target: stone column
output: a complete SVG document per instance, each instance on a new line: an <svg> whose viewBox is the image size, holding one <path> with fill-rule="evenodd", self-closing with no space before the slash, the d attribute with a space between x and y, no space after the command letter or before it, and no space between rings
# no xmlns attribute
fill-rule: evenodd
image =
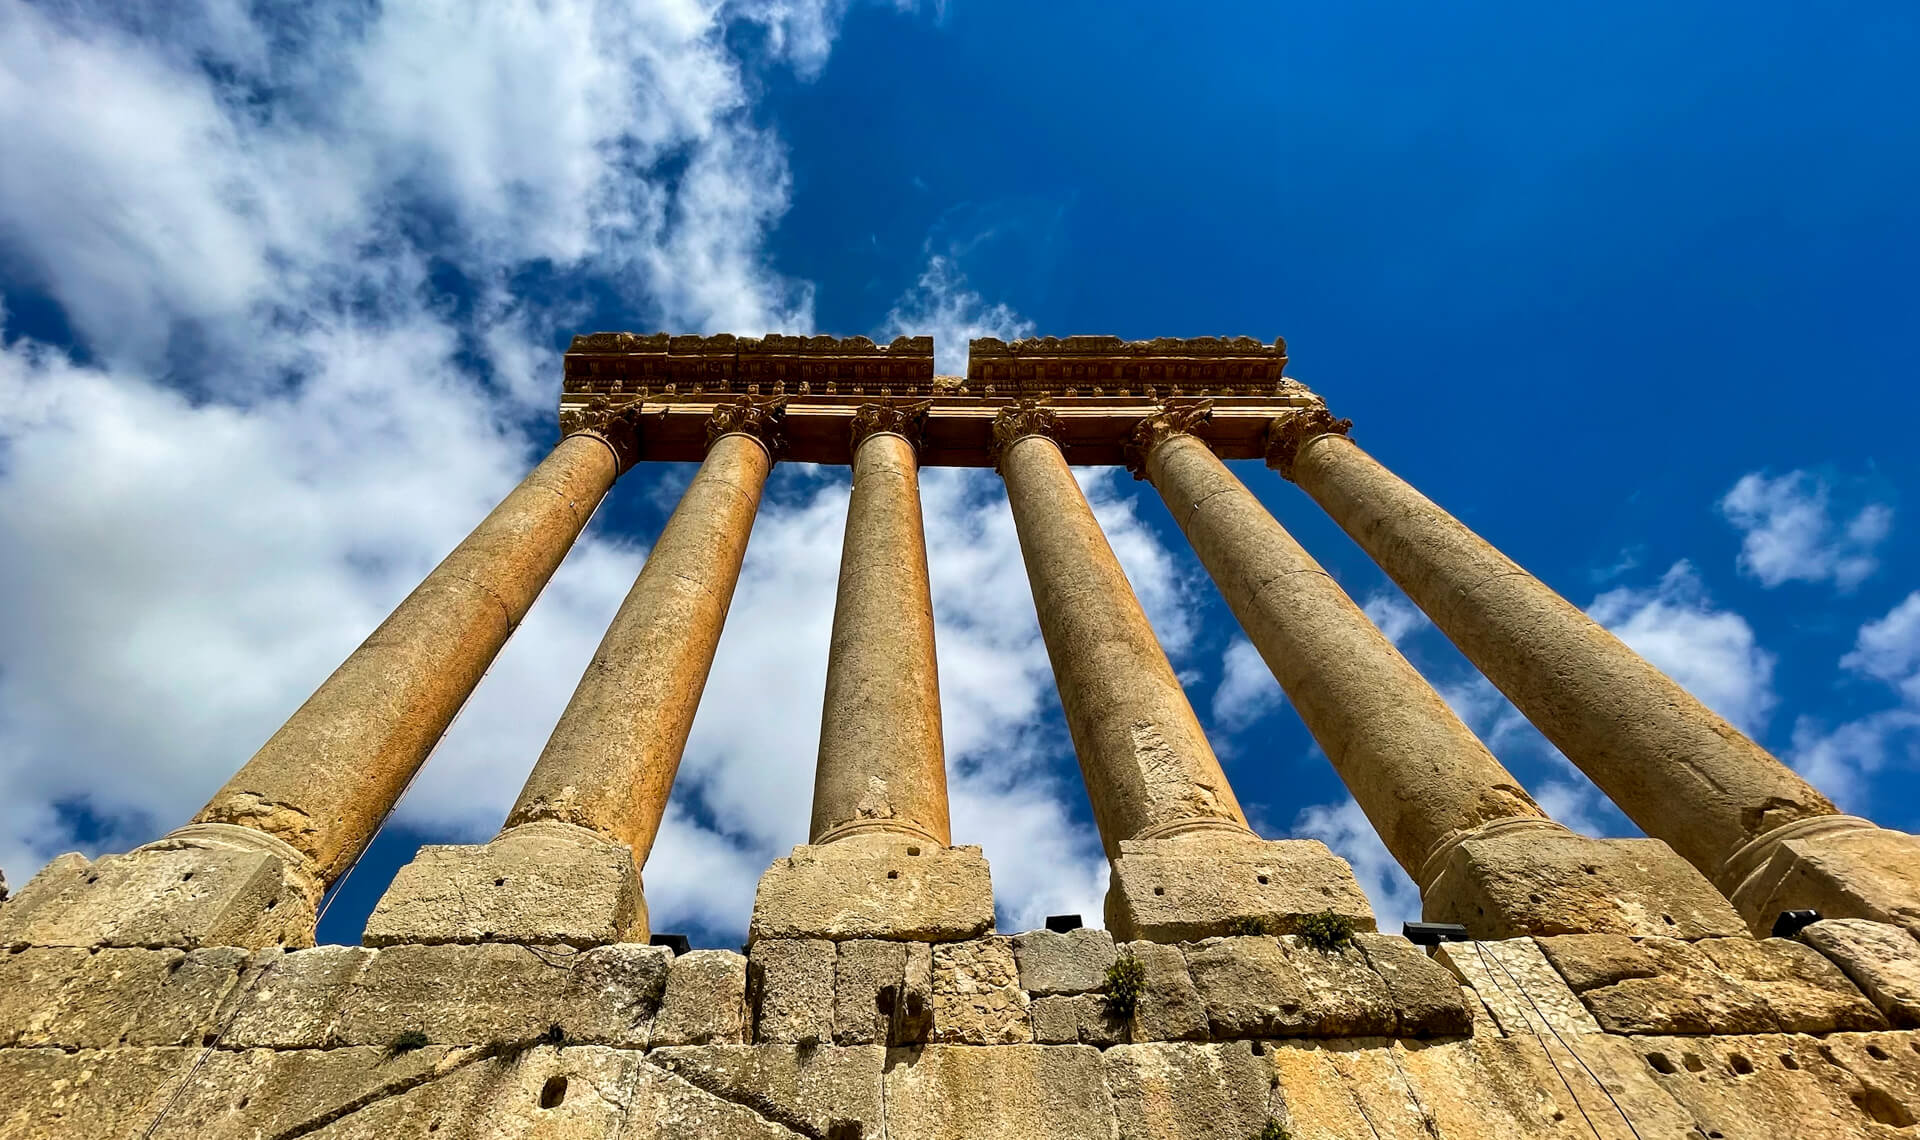
<svg viewBox="0 0 1920 1140"><path fill-rule="evenodd" d="M809 845L797 847L762 876L750 929L750 938L882 938L931 941L973 937L992 925L992 899L988 867L978 847L951 847L931 599L917 473L917 448L929 404L863 404L852 418L849 436L852 482L826 679Z"/></svg>
<svg viewBox="0 0 1920 1140"><path fill-rule="evenodd" d="M366 925L368 945L496 941L587 946L619 941L646 942L650 931L640 874L659 828L732 598L763 488L780 446L781 403L723 405L708 422L709 448L705 459L655 543L534 767L499 836L486 845L425 846L397 875Z"/></svg>
<svg viewBox="0 0 1920 1140"><path fill-rule="evenodd" d="M1204 405L1172 409L1142 422L1128 449L1135 472L1151 480L1249 637L1393 856L1420 887L1427 920L1464 923L1481 939L1585 932L1694 937L1742 932L1740 919L1707 881L1658 840L1596 840L1576 835L1548 818L1511 775L1317 562L1297 543L1192 430L1209 415Z"/></svg>
<svg viewBox="0 0 1920 1140"><path fill-rule="evenodd" d="M66 868L75 881L26 914L6 913L4 925L23 942L161 945L309 945L321 892L353 864L506 642L634 452L630 419L602 412L572 422L560 443L332 674L186 827L128 855L104 858L87 869Z"/></svg>
<svg viewBox="0 0 1920 1140"><path fill-rule="evenodd" d="M998 467L1005 481L1040 626L1099 832L1113 868L1106 921L1117 937L1187 939L1227 933L1235 919L1262 919L1278 934L1306 914L1332 909L1371 929L1372 914L1347 865L1316 841L1262 841L1251 832L1236 798L1150 625L1056 441L1057 420L1046 408L1025 402L1002 411L994 426Z"/></svg>
<svg viewBox="0 0 1920 1140"><path fill-rule="evenodd" d="M1316 500L1525 716L1649 835L1664 840L1725 892L1756 932L1766 932L1782 909L1812 906L1825 914L1893 921L1920 932L1920 840L1839 813L1826 797L1571 604L1377 462L1345 437L1349 426L1317 408L1275 421L1267 461Z"/></svg>

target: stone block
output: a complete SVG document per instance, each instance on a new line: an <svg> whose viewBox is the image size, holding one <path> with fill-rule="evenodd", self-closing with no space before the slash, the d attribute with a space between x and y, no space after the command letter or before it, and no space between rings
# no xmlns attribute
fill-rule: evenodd
<svg viewBox="0 0 1920 1140"><path fill-rule="evenodd" d="M1863 918L1900 926L1920 938L1920 836L1879 827L1856 817L1836 816L1801 822L1797 835L1774 844L1756 868L1732 886L1730 897L1756 934L1766 935L1779 913L1793 909L1815 909L1828 918Z"/></svg>
<svg viewBox="0 0 1920 1140"><path fill-rule="evenodd" d="M1358 931L1375 929L1374 915L1348 864L1317 840L1263 840L1250 833L1208 830L1156 840L1121 840L1119 857L1114 860L1105 907L1106 925L1116 939L1170 943L1230 934L1236 920L1259 919L1275 934L1292 932L1302 917L1331 911L1348 919Z"/></svg>
<svg viewBox="0 0 1920 1140"><path fill-rule="evenodd" d="M276 838L239 826L203 824L185 828L127 854L105 856L91 862L74 855L55 859L0 912L0 946L249 947L311 945L320 888L295 850Z"/></svg>
<svg viewBox="0 0 1920 1140"><path fill-rule="evenodd" d="M375 951L349 946L320 946L277 955L260 962L259 974L238 998L221 1040L224 1045L239 1048L309 1049L326 1047L334 1043L334 1029L351 989L375 955Z"/></svg>
<svg viewBox="0 0 1920 1140"><path fill-rule="evenodd" d="M1028 995L1020 988L1016 961L1009 938L995 936L971 941L936 945L933 949L933 1040L944 1043L987 1044L1020 1044L1032 1039Z"/></svg>
<svg viewBox="0 0 1920 1140"><path fill-rule="evenodd" d="M1723 975L1761 999L1783 1031L1810 1033L1888 1028L1888 1023L1877 1008L1830 962L1811 947L1785 939L1726 938L1702 940L1695 945Z"/></svg>
<svg viewBox="0 0 1920 1140"><path fill-rule="evenodd" d="M1397 1015L1399 1036L1414 1038L1466 1034L1473 1031L1474 1012L1458 978L1404 938L1374 933L1361 933L1354 938L1368 965L1381 977Z"/></svg>
<svg viewBox="0 0 1920 1140"><path fill-rule="evenodd" d="M890 1039L893 1044L904 1045L924 1043L930 1040L933 1029L933 987L932 946L926 943L905 943L905 967L901 998L896 1007L896 1014Z"/></svg>
<svg viewBox="0 0 1920 1140"><path fill-rule="evenodd" d="M1895 1032L1831 1034L1821 1038L1795 1037L1790 1039L1804 1066L1817 1068L1822 1061L1845 1070L1858 1087L1849 1087L1849 1098L1877 1123L1916 1130L1912 1127L1920 1122L1920 1032L1899 1031Z"/></svg>
<svg viewBox="0 0 1920 1140"><path fill-rule="evenodd" d="M905 977L906 943L874 940L853 940L837 944L834 992L834 1042L841 1045L888 1044Z"/></svg>
<svg viewBox="0 0 1920 1140"><path fill-rule="evenodd" d="M1541 951L1576 994L1631 979L1659 977L1660 966L1633 938L1620 934L1572 934L1534 940Z"/></svg>
<svg viewBox="0 0 1920 1140"><path fill-rule="evenodd" d="M1138 940L1118 947L1118 955L1135 958L1143 968L1144 982L1128 1026L1130 1040L1136 1042L1172 1040L1206 1040L1209 1031L1208 1008L1195 984L1179 947Z"/></svg>
<svg viewBox="0 0 1920 1140"><path fill-rule="evenodd" d="M1914 1123L1913 1114L1885 1089L1867 1085L1825 1055L1833 1050L1814 1039L1792 1035L1767 1034L1741 1037L1635 1037L1624 1043L1641 1054L1656 1082L1689 1113L1698 1134L1743 1138L1791 1137L1795 1140L1833 1140L1904 1135L1895 1129Z"/></svg>
<svg viewBox="0 0 1920 1140"><path fill-rule="evenodd" d="M986 1048L936 1044L921 1048L890 1051L884 1079L888 1140L1034 1140L1038 1138L1109 1137L1115 1134L1114 1109L1105 1084L1100 1052L1090 1047L1017 1045Z"/></svg>
<svg viewBox="0 0 1920 1140"><path fill-rule="evenodd" d="M663 948L623 944L565 953L501 944L390 947L379 952L352 985L341 1012L335 1037L341 1044L385 1046L409 1031L424 1033L430 1043L517 1046L555 1039L573 1043L644 1047L665 987L671 953Z"/></svg>
<svg viewBox="0 0 1920 1140"><path fill-rule="evenodd" d="M753 1014L754 1042L801 1044L833 1041L835 946L825 939L764 939L754 943L750 952L748 982L749 1003Z"/></svg>
<svg viewBox="0 0 1920 1140"><path fill-rule="evenodd" d="M1041 996L1032 1000L1031 1013L1035 1043L1044 1044L1086 1044L1104 1048L1125 1041L1127 1037L1127 1021L1114 1013L1110 1001L1104 993Z"/></svg>
<svg viewBox="0 0 1920 1140"><path fill-rule="evenodd" d="M1324 951L1307 948L1291 938L1235 937L1209 940L1187 949L1187 966L1206 1008L1211 1034L1217 1040L1264 1037L1390 1035L1397 1028L1397 1014L1385 984L1356 946Z"/></svg>
<svg viewBox="0 0 1920 1140"><path fill-rule="evenodd" d="M70 1052L48 1048L0 1050L0 1137L24 1140L108 1137L140 1137L196 1061L199 1048L127 1048Z"/></svg>
<svg viewBox="0 0 1920 1140"><path fill-rule="evenodd" d="M649 1047L746 1044L750 1037L747 1001L747 958L726 950L698 950L673 957L668 972L662 1002L649 1035Z"/></svg>
<svg viewBox="0 0 1920 1140"><path fill-rule="evenodd" d="M1433 957L1473 989L1505 1036L1516 1037L1553 1034L1593 1034L1601 1031L1594 1017L1547 960L1534 939L1522 938L1493 942L1442 943Z"/></svg>
<svg viewBox="0 0 1920 1140"><path fill-rule="evenodd" d="M1249 1042L1225 1044L1155 1043L1116 1046L1102 1054L1106 1082L1112 1101L1120 1140L1200 1140L1256 1138L1269 1119L1269 1098L1272 1064L1263 1056L1256 1056Z"/></svg>
<svg viewBox="0 0 1920 1140"><path fill-rule="evenodd" d="M882 833L851 837L826 845L795 847L790 857L776 861L759 882L750 926L749 941L767 938L883 939L938 942L971 939L992 929L993 907L989 868L978 847L941 847L925 842Z"/></svg>
<svg viewBox="0 0 1920 1140"><path fill-rule="evenodd" d="M187 953L174 949L106 948L93 955L63 993L60 1009L44 1030L45 1042L72 1048L109 1048L126 1045L143 1046L196 1045L217 1027L220 1005L237 983L249 952L238 948L211 948Z"/></svg>
<svg viewBox="0 0 1920 1140"><path fill-rule="evenodd" d="M1064 933L1042 930L1030 931L1013 936L1012 942L1019 969L1020 985L1034 996L1085 993L1106 988L1106 971L1114 964L1116 954L1113 936L1106 931L1082 928Z"/></svg>
<svg viewBox="0 0 1920 1140"><path fill-rule="evenodd" d="M1640 1056L1620 1040L1597 1034L1564 1039L1528 1036L1508 1038L1494 1036L1427 1042L1401 1042L1388 1047L1334 1053L1332 1066L1347 1075L1356 1099L1374 1118L1388 1123L1381 1135L1407 1135L1421 1140L1518 1137L1560 1140L1651 1140L1655 1137L1700 1139L1688 1114L1659 1087Z"/></svg>
<svg viewBox="0 0 1920 1140"><path fill-rule="evenodd" d="M1692 943L1666 939L1642 939L1637 945L1654 963L1658 972L1654 976L1630 977L1583 991L1580 997L1602 1028L1615 1033L1669 1034L1752 1033L1776 1031L1778 1023L1766 1001L1722 972Z"/></svg>
<svg viewBox="0 0 1920 1140"><path fill-rule="evenodd" d="M64 989L81 971L90 959L89 952L78 947L17 949L0 955L0 1047L47 1044L46 1030L59 1013Z"/></svg>
<svg viewBox="0 0 1920 1140"><path fill-rule="evenodd" d="M1800 932L1799 938L1829 958L1870 998L1896 1028L1920 1028L1920 942L1900 926L1860 919L1829 919L1814 923Z"/></svg>
<svg viewBox="0 0 1920 1140"><path fill-rule="evenodd" d="M883 1133L881 1086L885 1046L827 1047L764 1044L747 1046L711 1046L658 1049L648 1055L649 1062L726 1101L743 1106L779 1126L818 1140L841 1140L844 1136L879 1140Z"/></svg>
<svg viewBox="0 0 1920 1140"><path fill-rule="evenodd" d="M453 1073L474 1059L476 1050L429 1046L397 1053L381 1048L365 1047L318 1050L219 1049L206 1053L188 1081L177 1087L179 1096L168 1101L164 1116L156 1115L153 1140L241 1140L303 1134L384 1095L405 1095L406 1091ZM355 1122L349 1121L340 1127L351 1130ZM419 1121L416 1128L433 1122Z"/></svg>
<svg viewBox="0 0 1920 1140"><path fill-rule="evenodd" d="M628 846L607 841L588 829L564 823L542 822L513 827L485 845L434 845L421 847L413 861L402 867L367 921L363 941L367 946L493 942L584 947L615 943L646 943L650 933L640 877Z"/></svg>
<svg viewBox="0 0 1920 1140"><path fill-rule="evenodd" d="M1746 934L1746 923L1708 879L1659 839L1593 839L1561 830L1525 829L1469 838L1453 848L1433 883L1422 893L1423 915L1429 921L1463 923L1476 938L1488 940L1581 933L1609 933L1689 939Z"/></svg>

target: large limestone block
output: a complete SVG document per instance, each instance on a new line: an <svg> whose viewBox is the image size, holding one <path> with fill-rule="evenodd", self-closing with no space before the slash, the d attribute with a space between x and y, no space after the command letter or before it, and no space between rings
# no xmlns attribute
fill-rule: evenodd
<svg viewBox="0 0 1920 1140"><path fill-rule="evenodd" d="M1687 1110L1700 1134L1724 1136L1728 1140L1832 1140L1911 1135L1905 1128L1916 1121L1910 1110L1883 1088L1866 1084L1845 1067L1828 1058L1818 1039L1776 1034L1743 1036L1670 1038L1653 1036L1624 1039L1641 1054L1661 1087Z"/></svg>
<svg viewBox="0 0 1920 1140"><path fill-rule="evenodd" d="M200 1050L185 1048L128 1048L71 1052L49 1049L0 1049L0 1140L44 1140L142 1136L191 1069Z"/></svg>
<svg viewBox="0 0 1920 1140"><path fill-rule="evenodd" d="M1322 951L1306 947L1293 938L1236 937L1210 940L1187 949L1187 966L1206 1008L1212 1036L1216 1039L1271 1037L1390 1035L1397 1029L1398 1015L1384 981L1355 946Z"/></svg>
<svg viewBox="0 0 1920 1140"><path fill-rule="evenodd" d="M884 1080L888 1140L1038 1140L1042 1138L1112 1137L1115 1133L1114 1111L1103 1077L1101 1052L1083 1045L986 1047L930 1045L923 1048L890 1050Z"/></svg>
<svg viewBox="0 0 1920 1140"><path fill-rule="evenodd" d="M1404 938L1374 933L1356 934L1355 943L1370 967L1381 977L1397 1015L1399 1036L1414 1038L1472 1033L1474 1012L1458 978Z"/></svg>
<svg viewBox="0 0 1920 1140"><path fill-rule="evenodd" d="M1495 942L1446 943L1438 947L1434 958L1475 991L1504 1036L1599 1033L1600 1029L1593 1016L1542 953L1534 938L1520 938Z"/></svg>
<svg viewBox="0 0 1920 1140"><path fill-rule="evenodd" d="M932 948L928 943L905 943L906 955L901 999L896 1006L896 1016L891 1031L891 1042L897 1045L926 1043L932 1036L934 1015Z"/></svg>
<svg viewBox="0 0 1920 1140"><path fill-rule="evenodd" d="M715 1046L659 1049L648 1054L649 1062L724 1100L747 1107L767 1120L816 1140L842 1140L845 1136L877 1139L883 1135L881 1085L885 1048L879 1044L853 1047L775 1045Z"/></svg>
<svg viewBox="0 0 1920 1140"><path fill-rule="evenodd" d="M363 942L367 945L498 942L586 947L619 942L646 943L650 934L639 874L630 848L568 823L540 822L513 827L486 845L426 845L398 873L367 921Z"/></svg>
<svg viewBox="0 0 1920 1140"><path fill-rule="evenodd" d="M989 868L978 847L941 847L926 841L882 833L850 837L831 844L795 847L789 857L776 861L760 879L749 931L750 942L766 938L882 939L942 942L974 938L992 929L993 907Z"/></svg>
<svg viewBox="0 0 1920 1140"><path fill-rule="evenodd" d="M748 987L755 1042L799 1044L831 1042L833 1036L835 945L823 939L762 939L751 946Z"/></svg>
<svg viewBox="0 0 1920 1140"><path fill-rule="evenodd" d="M0 912L0 946L248 947L312 945L319 886L296 851L279 840L248 828L202 824L181 830L127 854L106 856L91 862L72 854L55 859Z"/></svg>
<svg viewBox="0 0 1920 1140"><path fill-rule="evenodd" d="M288 953L260 952L257 974L236 1000L221 1039L224 1045L237 1048L262 1047L281 1049L322 1048L333 1043L333 1031L353 985L374 957L376 951L350 946L320 946Z"/></svg>
<svg viewBox="0 0 1920 1140"><path fill-rule="evenodd" d="M176 949L107 948L96 953L63 993L60 1010L44 1031L48 1043L81 1048L108 1048L123 1045L193 1045L218 1026L221 1003L238 982L249 951L236 948L213 948L184 953Z"/></svg>
<svg viewBox="0 0 1920 1140"><path fill-rule="evenodd" d="M1023 1043L1032 1040L1028 995L1020 988L1016 961L1009 938L995 936L966 942L936 945L933 950L933 1041L982 1045Z"/></svg>
<svg viewBox="0 0 1920 1140"><path fill-rule="evenodd" d="M743 1044L748 1041L750 1025L747 1003L748 960L742 955L725 950L697 950L674 957L669 968L663 998L649 1036L650 1047Z"/></svg>
<svg viewBox="0 0 1920 1140"><path fill-rule="evenodd" d="M1838 1030L1866 1030L1887 1028L1887 1020L1831 962L1808 946L1785 939L1726 938L1705 940L1694 944L1723 975L1760 997L1782 1029L1789 1032L1822 1033Z"/></svg>
<svg viewBox="0 0 1920 1140"><path fill-rule="evenodd" d="M390 947L379 952L353 984L339 1018L336 1038L344 1045L388 1045L408 1033L421 1032L434 1044L514 1045L557 1039L572 1043L644 1047L665 987L670 952L662 948L621 944L565 954L501 944Z"/></svg>
<svg viewBox="0 0 1920 1140"><path fill-rule="evenodd" d="M853 940L837 944L834 991L834 1042L841 1045L888 1044L904 981L907 955L905 943L871 940Z"/></svg>
<svg viewBox="0 0 1920 1140"><path fill-rule="evenodd" d="M1268 1112L1286 1129L1290 1140L1434 1140L1438 1133L1430 1127L1431 1117L1411 1090L1387 1041L1345 1039L1319 1042L1283 1041L1254 1044L1265 1052L1273 1067L1273 1087Z"/></svg>
<svg viewBox="0 0 1920 1140"><path fill-rule="evenodd" d="M1767 932L1780 912L1792 909L1815 909L1824 916L1862 918L1898 925L1920 938L1920 836L1873 826L1863 820L1853 820L1853 828L1840 823L1847 817L1835 817L1835 826L1828 831L1785 840L1775 845L1764 863L1732 888L1731 897L1757 934Z"/></svg>
<svg viewBox="0 0 1920 1140"><path fill-rule="evenodd" d="M1745 934L1748 927L1724 896L1694 867L1657 839L1594 839L1563 831L1517 830L1464 840L1451 851L1437 878L1422 893L1423 916L1431 921L1461 923L1476 937L1487 940L1580 933L1611 933L1691 939Z"/></svg>
<svg viewBox="0 0 1920 1140"><path fill-rule="evenodd" d="M1670 939L1644 939L1629 943L1622 935L1576 936L1540 940L1550 958L1565 965L1566 976L1580 984L1580 998L1603 1029L1618 1033L1697 1034L1769 1032L1780 1024L1764 998L1723 971L1694 944Z"/></svg>
<svg viewBox="0 0 1920 1140"><path fill-rule="evenodd" d="M64 990L89 962L90 955L84 948L31 948L11 953L0 953L0 1046L44 1044L50 1040L44 1033L59 1013Z"/></svg>
<svg viewBox="0 0 1920 1140"><path fill-rule="evenodd" d="M1860 919L1830 919L1814 923L1799 933L1799 938L1832 960L1881 1010L1894 1026L1905 1028L1920 1027L1920 942L1900 926Z"/></svg>
<svg viewBox="0 0 1920 1140"><path fill-rule="evenodd" d="M1105 930L1082 928L1063 933L1046 930L1029 931L1013 936L1012 942L1019 969L1020 985L1034 996L1084 993L1106 988L1106 972L1114 964L1116 953L1113 936Z"/></svg>
<svg viewBox="0 0 1920 1140"><path fill-rule="evenodd" d="M303 1134L368 1105L431 1082L477 1059L480 1050L428 1046L399 1052L374 1047L284 1050L214 1050L206 1053L157 1121L153 1140L243 1140Z"/></svg>
<svg viewBox="0 0 1920 1140"><path fill-rule="evenodd" d="M1102 1054L1106 1083L1113 1105L1120 1140L1213 1140L1218 1137L1255 1138L1270 1119L1269 1106L1272 1065L1264 1056L1256 1056L1249 1042L1227 1044L1155 1043L1116 1046Z"/></svg>
<svg viewBox="0 0 1920 1140"><path fill-rule="evenodd" d="M1357 930L1374 930L1376 919L1348 864L1317 840L1264 840L1252 834L1228 830L1202 830L1166 839L1120 841L1105 905L1106 924L1116 939L1163 942L1193 941L1230 934L1237 920L1259 919L1274 933L1292 932L1302 917L1331 911L1348 919Z"/></svg>
<svg viewBox="0 0 1920 1140"><path fill-rule="evenodd" d="M1920 1033L1904 1032L1831 1034L1819 1038L1795 1037L1793 1046L1807 1066L1816 1066L1821 1060L1846 1070L1858 1082L1859 1088L1849 1091L1849 1098L1878 1123L1909 1128L1920 1123Z"/></svg>
<svg viewBox="0 0 1920 1140"><path fill-rule="evenodd" d="M1491 1037L1392 1045L1396 1074L1376 1071L1372 1086L1392 1086L1394 1076L1400 1077L1422 1120L1433 1123L1433 1135L1443 1138L1537 1137L1558 1140L1652 1140L1656 1137L1699 1140L1689 1116L1657 1083L1631 1048L1601 1034L1576 1037ZM1389 1115L1397 1102L1388 1095L1379 1116ZM1360 1066L1348 1062L1342 1067L1359 1076ZM1359 1050L1349 1056L1360 1057L1375 1051Z"/></svg>
<svg viewBox="0 0 1920 1140"><path fill-rule="evenodd" d="M1119 946L1118 955L1136 960L1142 968L1143 984L1129 1022L1129 1039L1135 1042L1178 1040L1206 1040L1209 1029L1209 1011L1189 971L1185 957L1177 946L1141 941Z"/></svg>
<svg viewBox="0 0 1920 1140"><path fill-rule="evenodd" d="M1033 999L1031 1009L1034 1042L1041 1044L1084 1044L1104 1047L1121 1043L1128 1038L1127 1020L1117 1015L1107 995L1098 993L1046 996Z"/></svg>

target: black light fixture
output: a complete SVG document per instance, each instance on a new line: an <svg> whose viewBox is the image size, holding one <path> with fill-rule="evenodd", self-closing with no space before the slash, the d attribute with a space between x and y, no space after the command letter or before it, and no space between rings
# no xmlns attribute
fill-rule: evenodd
<svg viewBox="0 0 1920 1140"><path fill-rule="evenodd" d="M1781 912L1772 927L1771 936L1781 938L1792 938L1805 928L1823 919L1819 911L1811 909L1794 909Z"/></svg>
<svg viewBox="0 0 1920 1140"><path fill-rule="evenodd" d="M684 955L690 951L690 942L687 936L683 934L653 934L650 938L649 945L669 948L675 956Z"/></svg>
<svg viewBox="0 0 1920 1140"><path fill-rule="evenodd" d="M1066 933L1083 927L1082 915L1077 914L1047 916L1044 927L1049 931L1059 933Z"/></svg>
<svg viewBox="0 0 1920 1140"><path fill-rule="evenodd" d="M1459 924L1424 922L1404 922L1403 927L1403 936L1416 945L1431 947L1450 941L1456 942L1469 940L1467 928Z"/></svg>

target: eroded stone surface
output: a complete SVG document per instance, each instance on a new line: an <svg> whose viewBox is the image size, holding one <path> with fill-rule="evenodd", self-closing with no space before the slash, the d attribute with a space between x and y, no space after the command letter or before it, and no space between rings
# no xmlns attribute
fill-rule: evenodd
<svg viewBox="0 0 1920 1140"><path fill-rule="evenodd" d="M1269 1119L1269 1090L1272 1066L1264 1056L1257 1056L1249 1042L1226 1044L1155 1043L1114 1046L1102 1055L1106 1083L1112 1101L1119 1140L1210 1140L1217 1137L1256 1138Z"/></svg>
<svg viewBox="0 0 1920 1140"><path fill-rule="evenodd" d="M1404 938L1378 934L1360 933L1354 939L1370 967L1381 976L1398 1017L1398 1033L1406 1037L1428 1037L1470 1033L1475 1016L1458 978Z"/></svg>
<svg viewBox="0 0 1920 1140"><path fill-rule="evenodd" d="M1828 917L1864 918L1901 926L1920 938L1920 837L1856 820L1858 828L1836 828L1832 833L1789 839L1776 845L1765 863L1738 884L1729 884L1736 906L1746 915L1755 933L1767 933L1779 912L1791 909L1813 909Z"/></svg>
<svg viewBox="0 0 1920 1140"><path fill-rule="evenodd" d="M155 1046L194 1044L215 1028L222 1003L239 979L250 952L239 948L221 947L192 951L106 948L93 955L61 995L60 1010L42 1031L46 1043L78 1048L105 1048L124 1045Z"/></svg>
<svg viewBox="0 0 1920 1140"><path fill-rule="evenodd" d="M827 1042L833 1039L835 944L823 939L764 939L752 945L749 963L749 1000L753 1016L754 1038L756 1042L801 1044Z"/></svg>
<svg viewBox="0 0 1920 1140"><path fill-rule="evenodd" d="M882 1135L881 1077L885 1048L878 1045L836 1048L765 1044L748 1046L714 1046L658 1049L648 1054L648 1061L727 1101L744 1106L775 1123L817 1140L838 1140L851 1135L876 1140Z"/></svg>
<svg viewBox="0 0 1920 1140"><path fill-rule="evenodd" d="M754 941L767 938L884 939L931 941L956 941L976 937L992 928L993 910L989 868L978 847L940 847L929 842L891 835L871 835L823 845L795 847L789 857L776 861L760 879L748 937Z"/></svg>
<svg viewBox="0 0 1920 1140"><path fill-rule="evenodd" d="M1063 933L1045 930L1030 931L1013 936L1012 943L1019 969L1020 984L1032 996L1084 993L1105 988L1106 972L1114 963L1116 951L1113 936L1105 930L1082 928Z"/></svg>
<svg viewBox="0 0 1920 1140"><path fill-rule="evenodd" d="M1263 840L1249 832L1206 829L1167 839L1121 841L1106 901L1106 921L1116 940L1191 941L1230 934L1236 920L1259 919L1275 934L1293 931L1302 917L1331 911L1348 919L1357 930L1374 930L1376 920L1348 864L1317 840Z"/></svg>
<svg viewBox="0 0 1920 1140"><path fill-rule="evenodd" d="M853 940L837 944L835 972L835 1014L834 1041L841 1045L888 1043L903 988L906 966L906 944L874 940Z"/></svg>
<svg viewBox="0 0 1920 1140"><path fill-rule="evenodd" d="M1434 959L1452 971L1476 993L1505 1036L1559 1033L1596 1033L1601 1030L1594 1017L1548 961L1533 938L1522 938L1493 942L1445 943L1438 947Z"/></svg>
<svg viewBox="0 0 1920 1140"><path fill-rule="evenodd" d="M1920 942L1900 926L1860 919L1830 919L1814 923L1802 931L1798 937L1833 961L1879 1008L1895 1027L1920 1027Z"/></svg>
<svg viewBox="0 0 1920 1140"><path fill-rule="evenodd" d="M1091 1047L1022 1045L991 1047L930 1045L923 1048L890 1051L884 1081L889 1140L1032 1140L1055 1137L1108 1137L1115 1134L1113 1107L1103 1078L1101 1053Z"/></svg>
<svg viewBox="0 0 1920 1140"><path fill-rule="evenodd" d="M1184 956L1178 947L1136 940L1119 946L1118 954L1139 961L1145 979L1134 1010L1129 1019L1129 1039L1135 1041L1206 1040L1209 1030L1208 1007L1196 987Z"/></svg>
<svg viewBox="0 0 1920 1140"><path fill-rule="evenodd" d="M1887 1028L1886 1019L1832 963L1810 947L1784 939L1707 939L1695 944L1723 975L1760 998L1782 1030L1789 1032L1822 1033L1838 1030L1862 1030Z"/></svg>
<svg viewBox="0 0 1920 1140"><path fill-rule="evenodd" d="M45 1032L61 1010L60 998L65 988L80 972L91 957L87 950L76 948L30 948L12 953L0 953L0 1048L16 1044L35 1045L49 1043Z"/></svg>
<svg viewBox="0 0 1920 1140"><path fill-rule="evenodd" d="M648 1040L653 1047L668 1046L740 1044L748 1042L750 1027L747 1005L747 958L737 953L721 950L698 950L673 957L668 972L662 1001Z"/></svg>
<svg viewBox="0 0 1920 1140"><path fill-rule="evenodd" d="M1027 995L1019 988L1017 967L1010 938L991 937L974 941L934 946L933 953L933 992L934 1014L933 1040L946 1043L986 1044L1017 1044L1032 1040Z"/></svg>

